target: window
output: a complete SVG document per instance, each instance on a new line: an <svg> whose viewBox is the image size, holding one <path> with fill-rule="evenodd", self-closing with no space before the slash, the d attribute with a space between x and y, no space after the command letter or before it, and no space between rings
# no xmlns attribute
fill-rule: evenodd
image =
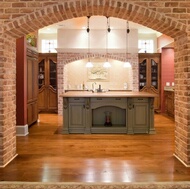
<svg viewBox="0 0 190 189"><path fill-rule="evenodd" d="M42 40L42 50L43 54L45 52L56 52L55 48L57 48L57 40Z"/></svg>
<svg viewBox="0 0 190 189"><path fill-rule="evenodd" d="M153 53L154 51L154 47L153 40L139 40L138 43L138 48L140 49L139 52L140 53Z"/></svg>

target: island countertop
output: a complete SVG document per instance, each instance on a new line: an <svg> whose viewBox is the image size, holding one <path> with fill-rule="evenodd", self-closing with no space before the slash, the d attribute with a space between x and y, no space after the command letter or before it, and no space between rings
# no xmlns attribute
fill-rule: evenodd
<svg viewBox="0 0 190 189"><path fill-rule="evenodd" d="M117 91L112 92L108 91L109 92L100 92L84 91L69 91L71 92L66 92L60 95L62 97L125 97L123 98L128 97L156 97L157 95L146 92L131 92L133 91L127 92L115 92Z"/></svg>

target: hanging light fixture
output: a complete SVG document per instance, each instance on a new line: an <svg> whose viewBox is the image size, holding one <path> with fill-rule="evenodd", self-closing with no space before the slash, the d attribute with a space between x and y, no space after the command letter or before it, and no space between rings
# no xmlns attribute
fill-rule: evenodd
<svg viewBox="0 0 190 189"><path fill-rule="evenodd" d="M123 67L127 68L132 66L131 65L129 61L128 60L128 34L130 33L129 24L127 20L126 25L126 61L123 66Z"/></svg>
<svg viewBox="0 0 190 189"><path fill-rule="evenodd" d="M88 40L88 62L86 63L86 67L89 68L93 67L93 65L91 61L90 60L90 33L89 22L90 16L87 16L87 26Z"/></svg>
<svg viewBox="0 0 190 189"><path fill-rule="evenodd" d="M108 60L108 33L111 31L110 26L110 20L108 16L107 19L107 26L106 39L106 61L103 66L103 67L107 68L111 67L111 65Z"/></svg>

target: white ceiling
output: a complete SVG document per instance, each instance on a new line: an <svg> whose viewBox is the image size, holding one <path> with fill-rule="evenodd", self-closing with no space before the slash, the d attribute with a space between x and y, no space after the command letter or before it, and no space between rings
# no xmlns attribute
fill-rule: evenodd
<svg viewBox="0 0 190 189"><path fill-rule="evenodd" d="M87 21L88 21L87 17L78 17L80 18L75 18L60 22L43 28L39 30L39 33L57 33L57 29L82 29L87 28ZM92 29L107 29L107 18L104 16L91 16L89 22L89 28ZM153 34L154 33L158 36L162 35L161 34L161 33L146 27L133 22L129 22L129 29L138 29L138 33L144 33L149 34L149 33ZM126 29L127 27L126 20L110 17L110 28L113 29Z"/></svg>

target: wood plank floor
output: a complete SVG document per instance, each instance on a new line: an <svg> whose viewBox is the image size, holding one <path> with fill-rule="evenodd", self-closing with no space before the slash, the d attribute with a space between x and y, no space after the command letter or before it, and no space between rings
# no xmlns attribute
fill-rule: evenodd
<svg viewBox="0 0 190 189"><path fill-rule="evenodd" d="M9 164L4 168L0 168L0 181L13 181L68 182L130 182L163 181L190 181L190 168L187 168L173 156L174 150L174 121L162 115L155 114L155 123L156 135L140 134L133 135L115 134L90 134L92 135L79 134L63 135L59 133L62 123L62 117L55 114L39 114L40 122L33 125L29 130L29 135L24 137L17 137L17 150L18 156Z"/></svg>

